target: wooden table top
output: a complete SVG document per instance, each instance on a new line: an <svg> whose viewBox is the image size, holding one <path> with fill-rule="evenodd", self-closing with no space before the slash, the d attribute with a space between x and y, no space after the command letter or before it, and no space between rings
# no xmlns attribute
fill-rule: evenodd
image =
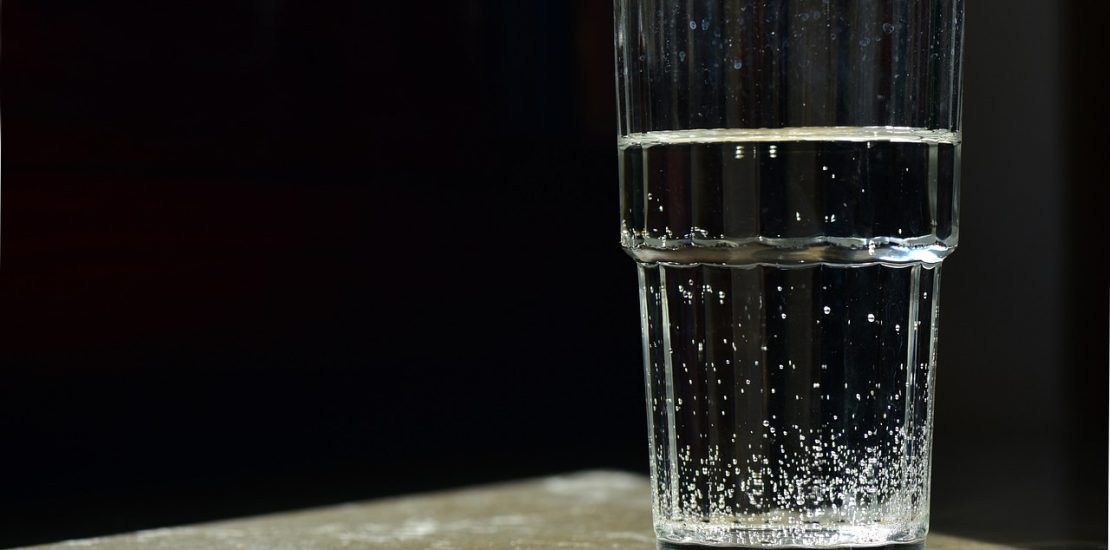
<svg viewBox="0 0 1110 550"><path fill-rule="evenodd" d="M385 548L403 550L586 549L623 550L650 550L656 548L651 522L648 479L624 472L589 471L578 473L432 493L414 495L194 525L149 530L107 537L75 540L33 548L44 549L175 549L306 550L344 548ZM931 533L926 543L929 550L995 550L1009 547Z"/></svg>

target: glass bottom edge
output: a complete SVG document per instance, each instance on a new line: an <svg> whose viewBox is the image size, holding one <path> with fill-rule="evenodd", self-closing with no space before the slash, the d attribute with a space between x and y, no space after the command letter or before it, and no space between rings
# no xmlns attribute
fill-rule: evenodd
<svg viewBox="0 0 1110 550"><path fill-rule="evenodd" d="M925 541L888 543L883 543L872 545L803 546L799 545L783 546L759 546L724 544L684 543L671 542L659 539L657 543L657 550L693 550L704 549L709 550L726 548L732 550L765 550L775 548L806 549L811 549L815 550L824 549L849 550L925 550Z"/></svg>
<svg viewBox="0 0 1110 550"><path fill-rule="evenodd" d="M925 526L874 526L834 527L793 532L779 528L759 528L717 527L707 532L703 526L655 525L659 550L732 549L766 550L771 549L817 549L924 550L927 531Z"/></svg>

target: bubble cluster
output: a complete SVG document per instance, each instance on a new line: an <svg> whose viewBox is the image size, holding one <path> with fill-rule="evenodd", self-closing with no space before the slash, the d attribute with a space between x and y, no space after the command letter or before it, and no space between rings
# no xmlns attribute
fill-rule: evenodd
<svg viewBox="0 0 1110 550"><path fill-rule="evenodd" d="M646 370L650 407L653 489L657 528L670 540L698 540L724 544L758 545L773 541L810 545L875 543L921 536L928 508L929 447L932 399L931 338L936 316L936 303L927 297L939 282L939 266L810 266L806 267L681 265L677 264L640 264ZM848 323L854 316L871 322Z"/></svg>

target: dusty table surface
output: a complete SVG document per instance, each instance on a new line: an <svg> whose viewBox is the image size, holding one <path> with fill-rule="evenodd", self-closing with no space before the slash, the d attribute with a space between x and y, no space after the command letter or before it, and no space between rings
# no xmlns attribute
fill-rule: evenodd
<svg viewBox="0 0 1110 550"><path fill-rule="evenodd" d="M363 502L210 523L142 531L109 537L75 540L33 548L46 549L228 549L259 550L361 548L450 550L553 549L651 550L656 548L651 524L648 479L622 472L591 471L524 481ZM990 550L1010 548L931 533L926 543L929 550Z"/></svg>

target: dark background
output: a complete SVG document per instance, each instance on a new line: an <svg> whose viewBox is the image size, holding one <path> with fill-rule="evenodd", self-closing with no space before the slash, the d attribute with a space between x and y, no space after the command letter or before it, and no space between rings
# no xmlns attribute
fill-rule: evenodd
<svg viewBox="0 0 1110 550"><path fill-rule="evenodd" d="M647 471L635 269L618 248L611 5L604 1L311 2L290 0L201 2L8 1L2 7L3 192L0 249L0 546L49 541L584 468L606 467ZM945 265L933 485L933 529L1003 541L1105 540L1107 469L1107 283L1099 238L1106 204L1103 131L1106 119L1104 3L975 0L967 9L962 247Z"/></svg>

